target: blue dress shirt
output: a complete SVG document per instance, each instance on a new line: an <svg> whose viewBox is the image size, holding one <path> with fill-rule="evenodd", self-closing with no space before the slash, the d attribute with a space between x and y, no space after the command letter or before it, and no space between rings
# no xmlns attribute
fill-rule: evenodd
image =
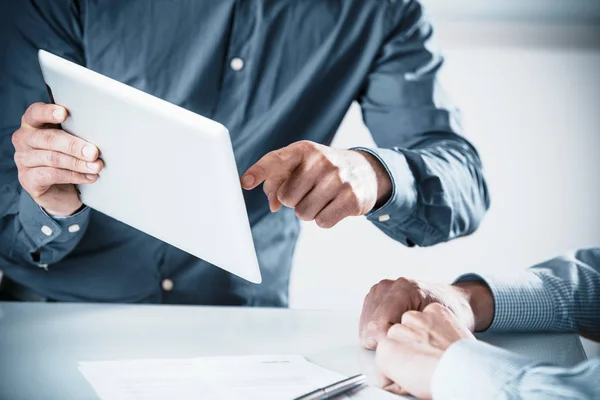
<svg viewBox="0 0 600 400"><path fill-rule="evenodd" d="M494 297L494 318L489 330L499 332L530 332L534 331L563 332L579 332L593 338L600 339L600 247L582 250L546 262L533 267L528 271L505 278L469 274L462 277L457 281L482 280L488 284ZM453 343L443 355L434 375L432 390L434 399L496 399L500 400L525 399L600 399L600 357L596 357L570 368L543 364L478 341L465 340Z"/></svg>
<svg viewBox="0 0 600 400"><path fill-rule="evenodd" d="M287 208L271 215L265 195L258 189L244 194L263 277L262 286L250 284L87 207L64 220L51 218L19 186L10 135L20 126L20 117L32 102L49 102L35 55L42 48L110 77L224 124L229 129L240 175L266 153L303 139L329 144L352 101L360 102L364 120L379 147L367 150L377 157L389 172L394 188L389 202L366 216L383 232L405 245L429 246L474 232L490 203L477 151L460 134L459 113L443 94L436 79L443 57L429 49L433 31L417 1L371 0L358 1L234 0L128 0L36 0L12 2L0 12L0 77L0 268L13 280L49 298L64 301L148 302L287 306L289 275L300 227L293 210Z"/></svg>

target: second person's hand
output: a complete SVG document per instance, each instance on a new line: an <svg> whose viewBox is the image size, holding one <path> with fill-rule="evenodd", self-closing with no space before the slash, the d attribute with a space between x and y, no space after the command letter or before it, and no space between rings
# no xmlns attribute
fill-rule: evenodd
<svg viewBox="0 0 600 400"><path fill-rule="evenodd" d="M422 282L404 278L400 278L396 280L384 280L373 286L364 301L359 328L361 343L367 349L376 349L379 342L385 338L391 326L401 322L405 313L413 311L422 311L431 304L440 303L452 311L462 323L472 331L484 330L488 327L493 316L494 303L492 294L486 284L481 282L466 282L453 285Z"/></svg>
<svg viewBox="0 0 600 400"><path fill-rule="evenodd" d="M36 103L31 105L23 116L21 126L12 136L12 141L15 148L14 159L18 169L18 178L22 186L45 211L52 216L70 216L83 205L73 184L87 184L95 182L103 166L102 161L98 159L99 152L97 147L60 129L57 125L67 120L67 110L59 105Z"/></svg>
<svg viewBox="0 0 600 400"><path fill-rule="evenodd" d="M454 343L461 340L475 340L474 334L462 323L450 309L438 303L433 303L424 308L423 312L411 311L404 313L401 323L393 325L389 330L385 339L381 341L377 349L376 359L382 387L389 391L402 395L411 394L421 399L430 399L432 395L432 382L435 371L444 352Z"/></svg>

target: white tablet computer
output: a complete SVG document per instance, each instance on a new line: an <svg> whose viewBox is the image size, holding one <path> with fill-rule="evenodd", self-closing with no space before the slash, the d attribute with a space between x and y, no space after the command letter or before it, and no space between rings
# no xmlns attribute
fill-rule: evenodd
<svg viewBox="0 0 600 400"><path fill-rule="evenodd" d="M98 146L105 165L96 183L79 186L82 201L90 207L247 280L256 283L261 283L261 276L228 130L223 125L44 51L39 50L39 61L45 81L56 104L64 106L69 111L69 118L61 125L64 130Z"/></svg>

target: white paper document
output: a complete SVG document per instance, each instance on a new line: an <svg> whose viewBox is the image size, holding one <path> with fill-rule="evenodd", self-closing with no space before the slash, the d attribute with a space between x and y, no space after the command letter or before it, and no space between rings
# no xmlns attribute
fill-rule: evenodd
<svg viewBox="0 0 600 400"><path fill-rule="evenodd" d="M106 400L178 399L211 400L285 400L292 399L313 390L341 380L344 376L318 366L299 356L243 356L239 357L214 357L183 359L128 360L121 361L79 362L79 369L101 399ZM365 388L345 398L379 400L394 398L387 393L374 388Z"/></svg>

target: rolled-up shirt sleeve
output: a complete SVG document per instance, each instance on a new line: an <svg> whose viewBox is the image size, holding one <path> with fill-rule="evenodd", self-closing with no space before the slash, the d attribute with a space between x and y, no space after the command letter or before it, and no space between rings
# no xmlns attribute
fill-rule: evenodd
<svg viewBox="0 0 600 400"><path fill-rule="evenodd" d="M386 234L407 245L428 246L471 233L478 227L489 205L488 193L479 156L474 147L461 135L460 114L443 93L438 77L443 61L442 56L432 48L434 30L425 17L419 2L411 0L392 4L389 19L389 34L373 66L358 100L362 108L364 122L369 129L378 147L370 149L357 148L371 153L384 165L392 181L393 190L390 200L380 208L373 211L366 217Z"/></svg>

